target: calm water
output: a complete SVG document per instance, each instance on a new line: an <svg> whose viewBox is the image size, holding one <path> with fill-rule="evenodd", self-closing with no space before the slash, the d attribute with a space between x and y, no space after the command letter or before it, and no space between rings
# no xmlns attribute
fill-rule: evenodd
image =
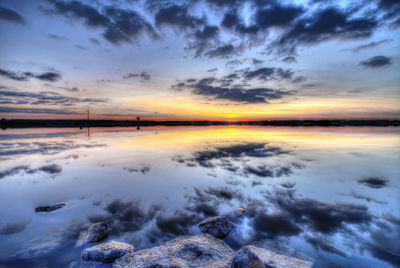
<svg viewBox="0 0 400 268"><path fill-rule="evenodd" d="M154 246L177 236L200 233L194 226L201 220L209 216L235 213L240 208L245 208L250 216L242 221L239 230L226 238L226 242L235 249L244 244L254 243L264 247L296 252L314 259L317 267L398 267L400 256L400 128L265 128L259 127L163 128L131 128L85 129L37 129L5 130L0 133L0 267L86 267L80 260L80 251L89 245L80 242L90 222L107 221L112 227L111 235L107 239L131 243L137 249ZM54 204L64 202L68 205L51 213L34 213L35 207Z"/></svg>

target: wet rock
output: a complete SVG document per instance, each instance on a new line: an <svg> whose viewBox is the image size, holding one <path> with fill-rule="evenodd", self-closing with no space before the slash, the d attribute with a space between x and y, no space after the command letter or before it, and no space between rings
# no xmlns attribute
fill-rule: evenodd
<svg viewBox="0 0 400 268"><path fill-rule="evenodd" d="M217 217L212 217L204 220L202 221L197 225L200 229L202 233L206 233L211 235L217 238L223 239L224 238L232 231L236 228L236 225L234 224L226 218L221 216L215 216Z"/></svg>
<svg viewBox="0 0 400 268"><path fill-rule="evenodd" d="M99 241L103 239L110 233L111 229L107 223L102 222L98 222L98 223L93 224L89 227L88 232L86 238L86 242L89 243L94 243Z"/></svg>
<svg viewBox="0 0 400 268"><path fill-rule="evenodd" d="M35 208L35 212L50 212L61 208L67 205L64 203L59 203L57 204L56 204L48 206L42 206Z"/></svg>
<svg viewBox="0 0 400 268"><path fill-rule="evenodd" d="M230 247L221 240L217 239L212 236L207 234L196 236L185 236L168 242L160 246L138 251L127 255L117 260L113 265L114 268L126 268L133 267L137 268L154 267L162 268L165 267L183 268L192 267L210 267L217 268L228 267L234 253Z"/></svg>
<svg viewBox="0 0 400 268"><path fill-rule="evenodd" d="M86 261L108 262L112 262L116 259L133 252L134 247L128 244L112 241L109 242L104 243L88 248L84 249L81 254L82 259Z"/></svg>
<svg viewBox="0 0 400 268"><path fill-rule="evenodd" d="M266 267L275 268L312 268L312 263L310 262L282 255L280 255L264 249L252 246L245 246L240 249L234 256L230 265L230 268L262 268Z"/></svg>

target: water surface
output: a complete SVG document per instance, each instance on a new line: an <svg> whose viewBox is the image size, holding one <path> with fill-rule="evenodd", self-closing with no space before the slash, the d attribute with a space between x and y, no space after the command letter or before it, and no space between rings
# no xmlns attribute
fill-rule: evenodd
<svg viewBox="0 0 400 268"><path fill-rule="evenodd" d="M269 248L285 247L315 260L315 267L395 267L399 265L400 242L400 128L282 128L248 127L156 127L137 130L133 128L53 129L27 129L7 130L0 132L0 263L8 267L86 267L80 260L81 249L90 246L81 242L85 231L92 222L107 221L113 230L107 239L130 243L136 250L153 246L178 236L200 233L195 226L202 219L216 215L235 215L239 208L244 208L249 215L240 224L240 230L224 239L234 250L245 244L255 244ZM54 204L64 202L68 205L51 213L35 213L35 207Z"/></svg>

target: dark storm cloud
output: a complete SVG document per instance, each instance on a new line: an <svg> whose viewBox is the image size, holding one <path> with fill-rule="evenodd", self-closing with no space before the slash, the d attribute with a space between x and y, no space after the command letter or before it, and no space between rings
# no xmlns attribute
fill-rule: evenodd
<svg viewBox="0 0 400 268"><path fill-rule="evenodd" d="M150 74L149 74L146 72L143 72L139 73L130 73L122 77L123 79L127 79L139 77L144 80L150 80L151 78Z"/></svg>
<svg viewBox="0 0 400 268"><path fill-rule="evenodd" d="M387 43L392 41L392 39L383 39L385 40L377 41L378 42L373 41L369 43L357 46L351 49L352 52L357 53L362 50L363 50L376 47L384 43Z"/></svg>
<svg viewBox="0 0 400 268"><path fill-rule="evenodd" d="M5 20L12 23L22 24L26 24L26 22L23 16L16 12L16 11L6 8L0 6L0 19Z"/></svg>
<svg viewBox="0 0 400 268"><path fill-rule="evenodd" d="M253 71L248 70L244 72L243 77L245 80L249 80L256 79L263 81L278 80L287 80L293 83L296 83L301 82L306 80L304 77L300 76L295 76L295 72L294 71L290 69L286 69L271 67L262 67L264 68L260 68Z"/></svg>
<svg viewBox="0 0 400 268"><path fill-rule="evenodd" d="M388 215L387 214L383 217L386 221L381 221L376 224L378 228L374 228L370 233L370 236L365 246L372 255L377 258L392 264L397 268L400 264L400 246L398 240L400 237L400 226L399 219L390 214ZM398 221L392 221L393 217ZM391 218L392 219L385 217L390 215Z"/></svg>
<svg viewBox="0 0 400 268"><path fill-rule="evenodd" d="M373 177L366 177L358 180L358 184L359 183L371 188L377 188L375 189L386 187L388 184L388 180L383 178Z"/></svg>
<svg viewBox="0 0 400 268"><path fill-rule="evenodd" d="M60 74L55 72L46 72L41 74L37 74L30 72L14 72L9 70L1 69L0 70L0 76L3 76L13 80L20 81L26 81L30 78L32 77L41 80L51 82L56 82L60 80L62 78Z"/></svg>
<svg viewBox="0 0 400 268"><path fill-rule="evenodd" d="M21 173L19 172L23 172L27 174L34 174L38 172L41 172L53 175L58 174L62 172L62 168L60 165L54 164L49 164L51 165L46 165L36 168L30 168L30 166L24 165L18 166L1 171L0 172L0 179L4 178L5 177L15 175Z"/></svg>
<svg viewBox="0 0 400 268"><path fill-rule="evenodd" d="M54 40L61 41L68 41L69 39L67 37L55 34L48 34L47 37Z"/></svg>
<svg viewBox="0 0 400 268"><path fill-rule="evenodd" d="M291 218L293 222L308 226L312 230L327 234L334 233L344 229L349 224L363 225L368 224L372 221L372 215L368 212L368 208L362 205L347 203L329 203L307 198L300 198L295 196L293 190L288 190L284 191L277 191L274 193L269 193L265 195L265 198L284 212Z"/></svg>
<svg viewBox="0 0 400 268"><path fill-rule="evenodd" d="M261 178L287 176L293 173L293 169L300 169L304 166L297 163L273 165L266 163L252 163L251 158L258 158L265 161L269 158L288 154L291 152L285 151L278 147L267 146L267 143L243 143L226 146L219 146L206 148L202 150L194 152L191 157L185 158L181 156L175 157L171 160L184 164L189 167L198 166L206 168L221 168L225 170L244 177L255 176Z"/></svg>
<svg viewBox="0 0 400 268"><path fill-rule="evenodd" d="M0 234L5 235L9 235L19 233L23 231L31 224L31 220L20 220L22 221L18 221L6 224L0 231Z"/></svg>
<svg viewBox="0 0 400 268"><path fill-rule="evenodd" d="M268 100L275 99L280 99L286 95L290 95L290 93L278 90L271 89L267 88L255 88L249 89L235 88L231 88L215 87L207 85L200 85L192 92L196 94L210 97L214 99L220 99L243 103L268 103Z"/></svg>
<svg viewBox="0 0 400 268"><path fill-rule="evenodd" d="M178 210L172 215L167 216L163 215L156 217L156 225L160 231L165 234L182 235L187 235L189 232L189 228L192 227L202 219L197 215Z"/></svg>
<svg viewBox="0 0 400 268"><path fill-rule="evenodd" d="M176 27L183 30L190 28L192 29L196 27L205 23L205 19L196 17L190 14L187 7L183 6L174 5L159 9L155 16L155 21L157 26L167 25L168 26Z"/></svg>
<svg viewBox="0 0 400 268"><path fill-rule="evenodd" d="M105 10L106 16L112 20L111 26L108 26L103 35L106 39L114 44L119 44L123 42L130 42L135 39L142 34L145 33L149 34L151 37L156 38L157 36L151 24L146 21L142 16L134 11L115 8L111 7L107 7Z"/></svg>
<svg viewBox="0 0 400 268"><path fill-rule="evenodd" d="M81 98L73 97L62 95L56 92L49 91L39 92L39 93L19 91L0 91L0 96L4 102L4 100L8 101L7 105L8 104L20 104L43 105L43 104L50 105L57 105L70 106L79 103L102 103L107 101L103 99L89 98ZM33 113L42 113L40 109L32 108L3 107L1 107L0 110L6 111L7 109L11 112L15 113L21 111L21 112L25 109L35 111L37 111ZM61 111L57 113L72 114L76 113L69 111L57 110L53 111ZM53 109L42 109L44 111Z"/></svg>
<svg viewBox="0 0 400 268"><path fill-rule="evenodd" d="M153 205L146 209L139 201L127 201L125 202L119 199L116 199L107 204L104 209L107 214L93 215L88 216L89 221L93 222L104 221L111 225L114 234L118 234L122 232L132 232L137 231L141 229L150 221L155 218L161 209L161 206Z"/></svg>
<svg viewBox="0 0 400 268"><path fill-rule="evenodd" d="M261 8L257 10L256 17L256 22L260 28L268 28L272 26L285 26L291 23L304 12L303 8L299 7L291 6L283 6L275 4L266 8Z"/></svg>
<svg viewBox="0 0 400 268"><path fill-rule="evenodd" d="M396 28L400 26L400 2L396 0L380 0L378 1L377 12L381 11L385 14L383 14L383 19L388 21L391 28Z"/></svg>
<svg viewBox="0 0 400 268"><path fill-rule="evenodd" d="M121 9L111 6L106 7L101 11L89 5L76 1L68 1L48 0L52 5L55 8L46 12L51 13L58 14L68 18L81 19L87 25L94 28L99 28L103 30L103 37L107 40L115 45L118 45L125 42L130 43L137 39L140 36L145 33L156 39L157 35L150 23L145 20L142 16L133 10Z"/></svg>
<svg viewBox="0 0 400 268"><path fill-rule="evenodd" d="M375 56L360 62L360 65L370 68L377 68L390 65L393 63L391 58L384 56Z"/></svg>
<svg viewBox="0 0 400 268"><path fill-rule="evenodd" d="M272 214L258 213L254 218L254 228L259 232L266 233L270 236L273 237L281 235L286 236L296 235L303 231L293 222L290 219L287 214Z"/></svg>
<svg viewBox="0 0 400 268"><path fill-rule="evenodd" d="M200 29L195 32L195 37L199 40L208 40L212 38L216 37L219 31L219 28L215 26L208 26L208 25L203 28L205 29Z"/></svg>
<svg viewBox="0 0 400 268"><path fill-rule="evenodd" d="M221 24L224 27L228 29L234 30L236 32L240 34L255 34L259 31L259 27L256 25L247 26L243 23L241 19L237 13L232 11L225 14Z"/></svg>
<svg viewBox="0 0 400 268"><path fill-rule="evenodd" d="M227 146L211 147L205 149L201 151L197 151L193 153L193 157L185 159L179 158L185 162L191 162L203 167L213 167L217 166L212 162L216 160L227 159L235 159L239 160L245 157L251 157L262 158L275 156L289 153L285 151L278 147L267 146L267 143L254 143L247 143L235 144Z"/></svg>
<svg viewBox="0 0 400 268"><path fill-rule="evenodd" d="M238 78L238 74L231 74L218 80L212 77L204 78L195 82L180 82L172 86L172 88L179 90L186 88L192 89L192 92L197 95L201 95L211 99L219 99L242 103L269 103L268 100L275 99L280 99L287 95L291 95L291 92L266 88L254 88L246 89L239 85L234 85L229 87L234 80Z"/></svg>
<svg viewBox="0 0 400 268"><path fill-rule="evenodd" d="M291 27L275 42L271 45L277 49L289 53L294 53L298 45L310 45L333 39L340 39L344 40L370 37L378 24L374 18L368 17L362 17L360 18L354 17L352 13L333 7L329 7L325 9L318 10L313 14L295 21Z"/></svg>

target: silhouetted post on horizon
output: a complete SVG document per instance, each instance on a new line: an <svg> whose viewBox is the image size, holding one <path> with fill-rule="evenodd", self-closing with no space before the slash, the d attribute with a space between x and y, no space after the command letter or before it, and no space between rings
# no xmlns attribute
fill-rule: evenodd
<svg viewBox="0 0 400 268"><path fill-rule="evenodd" d="M140 127L140 118L138 115L137 120L137 128L139 131Z"/></svg>

